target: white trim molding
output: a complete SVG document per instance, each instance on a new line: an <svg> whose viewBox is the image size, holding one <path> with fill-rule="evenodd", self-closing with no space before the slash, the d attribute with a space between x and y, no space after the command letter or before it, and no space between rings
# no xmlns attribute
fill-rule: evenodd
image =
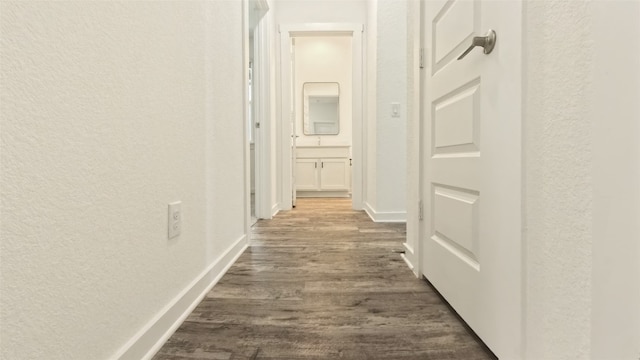
<svg viewBox="0 0 640 360"><path fill-rule="evenodd" d="M400 212L379 212L374 209L369 203L365 202L363 204L363 208L372 221L377 222L382 222L399 223L406 222L407 216L406 211Z"/></svg>
<svg viewBox="0 0 640 360"><path fill-rule="evenodd" d="M271 180L272 163L271 154L271 130L272 126L271 111L271 54L270 39L272 35L272 14L266 14L257 24L254 31L253 88L253 108L254 124L260 124L253 129L255 141L255 174L253 174L255 183L255 217L262 219L271 219L272 215L271 209L272 203ZM258 1L263 4L264 0Z"/></svg>
<svg viewBox="0 0 640 360"><path fill-rule="evenodd" d="M351 197L351 193L344 191L303 191L297 190L297 198L347 198Z"/></svg>
<svg viewBox="0 0 640 360"><path fill-rule="evenodd" d="M415 270L413 265L410 261L406 255L407 254L401 254L401 257L405 262L411 271L415 274Z"/></svg>
<svg viewBox="0 0 640 360"><path fill-rule="evenodd" d="M417 259L415 250L407 243L406 242L402 244L406 252L401 256L406 263L415 276L419 278L421 276L419 270L419 269L415 266L419 264L419 259Z"/></svg>
<svg viewBox="0 0 640 360"><path fill-rule="evenodd" d="M243 235L203 272L198 276L141 329L136 335L119 350L113 358L121 360L144 360L151 359L162 346L173 334L188 316L248 247L248 236Z"/></svg>

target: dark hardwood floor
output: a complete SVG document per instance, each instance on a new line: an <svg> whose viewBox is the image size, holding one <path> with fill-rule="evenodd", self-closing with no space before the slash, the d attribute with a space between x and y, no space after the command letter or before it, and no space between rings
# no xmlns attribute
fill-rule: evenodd
<svg viewBox="0 0 640 360"><path fill-rule="evenodd" d="M295 210L279 213L273 220L257 222L252 231L252 246L244 253L156 355L154 359L436 359L493 359L428 285L414 276L394 249L401 249L405 236L405 224L373 223L365 213L351 210L350 199L299 199Z"/></svg>

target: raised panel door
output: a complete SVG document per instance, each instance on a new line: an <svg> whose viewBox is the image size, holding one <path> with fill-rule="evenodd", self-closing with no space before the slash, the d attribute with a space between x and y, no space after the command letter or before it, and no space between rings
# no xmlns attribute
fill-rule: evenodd
<svg viewBox="0 0 640 360"><path fill-rule="evenodd" d="M340 158L341 159L321 159L321 169L320 173L321 175L320 186L322 190L329 191L348 191L350 183L349 168L348 160Z"/></svg>
<svg viewBox="0 0 640 360"><path fill-rule="evenodd" d="M320 189L319 176L318 161L315 159L308 159L298 158L296 161L296 190L301 191L317 191Z"/></svg>
<svg viewBox="0 0 640 360"><path fill-rule="evenodd" d="M422 187L424 192L425 234L421 244L422 272L457 312L499 358L517 359L522 357L522 331L521 194L520 90L521 86L521 32L522 4L517 1L508 2L455 0L424 1L424 37L428 50L428 65L423 72L423 108L426 146L423 146L424 172ZM476 48L460 61L456 58L470 45L473 36L484 36L490 28L496 31L498 40L492 53L484 54L482 48Z"/></svg>

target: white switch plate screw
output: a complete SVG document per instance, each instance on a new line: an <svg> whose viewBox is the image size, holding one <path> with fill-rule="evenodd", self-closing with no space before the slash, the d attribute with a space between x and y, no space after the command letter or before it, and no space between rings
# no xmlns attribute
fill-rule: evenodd
<svg viewBox="0 0 640 360"><path fill-rule="evenodd" d="M176 237L181 234L181 226L182 228L181 222L182 218L181 207L181 202L174 202L169 204L168 219L168 235L169 239Z"/></svg>

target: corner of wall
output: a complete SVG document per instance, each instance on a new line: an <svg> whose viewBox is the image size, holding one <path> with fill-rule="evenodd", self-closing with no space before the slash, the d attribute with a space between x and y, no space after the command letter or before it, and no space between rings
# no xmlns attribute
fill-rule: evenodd
<svg viewBox="0 0 640 360"><path fill-rule="evenodd" d="M403 259L409 268L414 274L419 279L421 275L417 266L418 262L418 260L416 257L416 253L415 253L413 248L408 245L407 243L403 243L403 244L405 251L405 253L401 255Z"/></svg>
<svg viewBox="0 0 640 360"><path fill-rule="evenodd" d="M385 1L377 4L376 61L373 65L376 76L376 85L375 101L372 105L377 108L375 119L375 141L371 137L367 140L375 144L372 160L375 164L375 199L377 210L384 213L394 213L399 210L406 214L407 172L406 146L407 142L407 87L407 26L398 26L394 24L405 24L407 19L407 2ZM400 103L400 113L398 117L391 117L391 103ZM395 51L388 51L391 47Z"/></svg>
<svg viewBox="0 0 640 360"><path fill-rule="evenodd" d="M363 208L372 221L376 222L397 223L403 223L407 221L407 212L397 212L399 211L391 212L381 212L377 211L372 205L365 201L363 204Z"/></svg>
<svg viewBox="0 0 640 360"><path fill-rule="evenodd" d="M155 354L179 327L205 296L215 285L248 247L248 240L245 234L231 246L203 272L199 275L153 318L126 344L117 352L114 358L124 360L151 359Z"/></svg>

